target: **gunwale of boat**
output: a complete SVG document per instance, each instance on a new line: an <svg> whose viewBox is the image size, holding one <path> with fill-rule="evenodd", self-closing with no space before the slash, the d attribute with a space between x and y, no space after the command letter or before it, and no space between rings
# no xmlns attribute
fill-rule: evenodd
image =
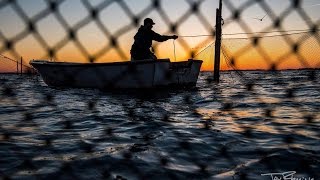
<svg viewBox="0 0 320 180"><path fill-rule="evenodd" d="M192 61L197 62L195 61L202 62L202 60L189 59L188 61L182 61L174 62L170 62L170 59L160 59L155 61L153 60L146 60L132 61L114 62L93 63L87 62L89 63L71 62L59 62L43 60L33 60L29 63L31 64L55 66L106 66L125 65L132 65L145 64L161 62L169 62L174 65L178 65L184 63Z"/></svg>

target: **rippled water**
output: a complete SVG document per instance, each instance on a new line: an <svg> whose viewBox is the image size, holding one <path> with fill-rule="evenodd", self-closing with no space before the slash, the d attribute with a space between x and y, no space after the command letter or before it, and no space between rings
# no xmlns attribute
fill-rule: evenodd
<svg viewBox="0 0 320 180"><path fill-rule="evenodd" d="M221 83L216 84L208 80L212 73L201 73L197 88L181 90L152 90L145 92L128 92L124 90L117 92L105 92L89 89L60 89L47 87L40 78L35 76L0 75L1 92L0 97L0 126L1 130L0 153L0 174L2 178L23 179L37 178L78 179L193 179L271 179L270 175L260 175L270 173L284 173L290 171L295 171L294 177L318 179L320 170L320 123L319 119L320 97L319 71L295 71L267 72L255 71L242 72L241 78L234 72L222 72Z"/></svg>

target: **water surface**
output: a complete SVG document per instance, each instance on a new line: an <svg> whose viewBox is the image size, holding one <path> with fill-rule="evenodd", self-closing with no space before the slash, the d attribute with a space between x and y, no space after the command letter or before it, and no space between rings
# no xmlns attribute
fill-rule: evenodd
<svg viewBox="0 0 320 180"><path fill-rule="evenodd" d="M75 179L106 179L110 178L143 179L237 179L245 178L254 179L272 179L268 176L260 175L273 172L281 173L289 171L296 171L293 177L320 178L320 141L319 120L320 98L319 71L301 70L272 72L254 71L241 72L241 76L234 72L223 72L218 85L210 81L211 73L201 73L196 88L179 90L152 90L145 92L120 90L116 92L104 92L92 89L62 89L49 87L37 76L0 75L1 92L0 97L0 126L1 130L0 153L0 175L5 178L20 179L44 178Z"/></svg>

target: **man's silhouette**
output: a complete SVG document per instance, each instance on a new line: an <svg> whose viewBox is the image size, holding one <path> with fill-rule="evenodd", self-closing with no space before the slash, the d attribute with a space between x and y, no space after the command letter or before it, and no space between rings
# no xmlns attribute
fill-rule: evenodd
<svg viewBox="0 0 320 180"><path fill-rule="evenodd" d="M171 36L160 35L152 30L153 25L155 24L152 19L148 18L147 17L144 21L144 25L141 26L138 31L134 37L134 43L132 46L130 51L131 55L131 59L132 61L145 60L149 59L152 60L156 60L157 58L154 54L154 53L150 51L150 49L152 45L152 40L156 41L161 42L165 41L169 39L176 39L179 37L175 35Z"/></svg>

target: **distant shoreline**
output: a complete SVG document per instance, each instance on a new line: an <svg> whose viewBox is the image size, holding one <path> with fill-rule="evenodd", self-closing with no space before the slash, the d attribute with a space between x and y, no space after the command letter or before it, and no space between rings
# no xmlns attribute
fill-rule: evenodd
<svg viewBox="0 0 320 180"><path fill-rule="evenodd" d="M303 70L301 71L310 70L320 70L320 68L302 68L300 69L286 69L272 70L260 69L256 69L240 70L219 70L222 72L237 71L292 71ZM200 71L203 72L214 72L212 71L208 71L204 70L206 71Z"/></svg>

